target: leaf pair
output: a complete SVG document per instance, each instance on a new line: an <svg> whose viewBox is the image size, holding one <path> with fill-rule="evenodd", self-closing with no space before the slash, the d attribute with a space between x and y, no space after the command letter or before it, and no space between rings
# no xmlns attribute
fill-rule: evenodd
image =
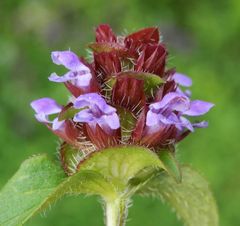
<svg viewBox="0 0 240 226"><path fill-rule="evenodd" d="M82 193L100 195L106 200L110 199L112 200L120 196L129 196L136 192L142 195L152 195L160 197L169 203L188 226L217 226L217 213L215 203L211 193L205 180L195 172L187 167L182 167L182 182L180 183L167 173L163 171L172 168L163 163L156 154L145 148L131 146L127 147L118 147L106 149L102 152L96 153L89 159L82 163L79 172L70 177L66 177L61 168L52 161L45 155L35 156L25 161L17 172L1 191L0 196L0 226L13 226L22 225L35 214L43 210L63 196L67 194L78 194Z"/></svg>

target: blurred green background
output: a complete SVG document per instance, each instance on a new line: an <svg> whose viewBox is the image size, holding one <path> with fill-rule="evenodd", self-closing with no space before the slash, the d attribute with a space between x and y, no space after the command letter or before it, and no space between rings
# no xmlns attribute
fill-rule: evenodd
<svg viewBox="0 0 240 226"><path fill-rule="evenodd" d="M36 122L29 104L31 100L45 96L56 98L61 104L67 99L67 93L62 85L58 85L48 82L47 76L57 68L50 60L50 51L70 49L82 55L86 55L85 47L87 42L92 41L94 37L93 29L100 23L109 23L117 33L130 32L146 26L159 26L164 40L170 51L169 66L176 66L179 72L185 73L193 78L194 82L192 89L194 97L215 103L216 107L205 117L209 122L209 128L196 131L179 145L179 159L185 163L189 163L196 169L201 172L210 183L219 207L221 226L238 226L240 222L240 180L239 175L240 155L239 134L240 96L240 66L239 62L240 46L239 42L240 34L240 0L199 1L189 0L164 0L160 1L152 0L143 1L139 0L115 0L109 1L87 0L72 1L46 0L39 1L23 0L1 0L0 5L0 146L0 183L1 187L18 168L22 161L33 154L46 152L52 155L56 155L56 148L57 138L53 135L42 125ZM31 220L27 225L32 226L68 225L103 226L103 220L100 200L94 197L69 197L57 203L52 210ZM156 200L136 197L133 205L130 209L128 226L181 226L169 207Z"/></svg>

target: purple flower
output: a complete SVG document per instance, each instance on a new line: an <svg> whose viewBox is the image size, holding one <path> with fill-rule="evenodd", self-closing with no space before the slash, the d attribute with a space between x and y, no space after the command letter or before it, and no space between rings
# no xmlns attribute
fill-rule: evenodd
<svg viewBox="0 0 240 226"><path fill-rule="evenodd" d="M56 73L52 73L49 78L50 81L57 82L70 82L74 85L78 87L84 87L88 86L92 77L90 69L82 63L76 54L70 51L56 51L52 52L51 57L54 63L58 65L62 65L66 68L71 70L62 76L58 76Z"/></svg>
<svg viewBox="0 0 240 226"><path fill-rule="evenodd" d="M111 130L115 130L119 128L120 126L119 118L117 114L116 113L116 109L106 103L105 101L99 94L95 93L87 93L89 94L84 94L79 96L75 101L74 104L74 108L78 109L82 109L81 111L74 116L73 121L78 122L83 122L88 123L91 127L95 127L97 123L102 129L103 129L108 132L111 132Z"/></svg>
<svg viewBox="0 0 240 226"><path fill-rule="evenodd" d="M56 103L56 101L50 98L42 98L31 102L31 106L34 110L36 112L35 116L38 121L47 124L52 124L52 129L55 130L60 130L64 123L64 121L58 121L58 117L57 116L54 120L50 120L49 117L51 115L57 114L61 112L63 107Z"/></svg>
<svg viewBox="0 0 240 226"><path fill-rule="evenodd" d="M149 110L147 113L146 124L150 131L155 131L167 125L173 125L180 130L186 128L193 132L193 127L205 127L207 126L206 122L202 122L193 124L186 118L182 115L193 116L197 116L202 115L208 112L214 105L210 103L198 100L192 101L185 95L178 92L171 92L166 94L161 101L149 105Z"/></svg>
<svg viewBox="0 0 240 226"><path fill-rule="evenodd" d="M189 77L180 73L175 73L172 78L175 82L182 86L186 87L190 87L192 84L192 79Z"/></svg>

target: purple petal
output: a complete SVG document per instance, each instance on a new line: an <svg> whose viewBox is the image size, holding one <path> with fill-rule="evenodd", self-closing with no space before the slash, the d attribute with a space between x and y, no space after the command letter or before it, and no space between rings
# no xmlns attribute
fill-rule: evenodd
<svg viewBox="0 0 240 226"><path fill-rule="evenodd" d="M55 130L63 130L64 129L65 121L66 120L59 121L58 118L58 117L54 119L52 123L52 129Z"/></svg>
<svg viewBox="0 0 240 226"><path fill-rule="evenodd" d="M168 105L171 101L180 96L181 96L183 95L176 92L171 92L169 93L163 97L163 99L161 101L154 103L149 106L150 109L159 110L163 108Z"/></svg>
<svg viewBox="0 0 240 226"><path fill-rule="evenodd" d="M194 123L191 125L195 128L207 128L208 126L208 122L206 121L202 121L198 123Z"/></svg>
<svg viewBox="0 0 240 226"><path fill-rule="evenodd" d="M192 79L189 77L180 73L175 73L173 76L173 80L177 83L182 86L189 87L192 85Z"/></svg>
<svg viewBox="0 0 240 226"><path fill-rule="evenodd" d="M31 102L31 106L35 111L37 114L41 114L48 115L55 114L61 112L62 108L56 101L50 98L42 98Z"/></svg>
<svg viewBox="0 0 240 226"><path fill-rule="evenodd" d="M176 116L176 114L172 113L167 116L167 117L163 115L159 114L159 120L164 124L169 125L173 124L171 125L176 125L180 123L179 117Z"/></svg>
<svg viewBox="0 0 240 226"><path fill-rule="evenodd" d="M202 115L208 112L214 105L214 104L207 102L205 102L200 100L196 100L191 102L189 110L184 112L185 115L193 116L197 116Z"/></svg>
<svg viewBox="0 0 240 226"><path fill-rule="evenodd" d="M89 68L86 66L81 62L76 54L70 51L54 51L53 53L52 51L51 57L54 63L58 65L62 65L66 67L68 69L74 71L86 71L90 72Z"/></svg>
<svg viewBox="0 0 240 226"><path fill-rule="evenodd" d="M57 118L54 119L54 121L50 121L48 117L50 115L60 113L63 107L56 103L56 101L50 98L42 98L31 102L31 106L35 111L36 112L35 116L38 121L44 123L53 123L53 130L60 128L61 124L57 124Z"/></svg>
<svg viewBox="0 0 240 226"><path fill-rule="evenodd" d="M180 87L177 87L176 92L177 92L188 97L189 98L190 98L192 94L191 90L187 89L183 91Z"/></svg>
<svg viewBox="0 0 240 226"><path fill-rule="evenodd" d="M77 108L89 107L90 106L96 105L103 110L106 104L105 100L98 94L96 93L88 93L86 94L80 95L75 101L74 103L74 107Z"/></svg>
<svg viewBox="0 0 240 226"><path fill-rule="evenodd" d="M82 87L89 86L90 82L90 81L92 78L92 76L90 72L89 73L81 74L79 71L78 74L76 77L76 79L72 80L72 84L78 87Z"/></svg>
<svg viewBox="0 0 240 226"><path fill-rule="evenodd" d="M73 72L70 72L66 73L66 74L62 76L58 76L56 73L52 73L49 77L48 79L51 81L56 82L62 83L63 82L67 82L67 81L75 79L76 76L75 76Z"/></svg>
<svg viewBox="0 0 240 226"><path fill-rule="evenodd" d="M150 109L159 110L164 108L168 108L172 110L180 111L181 112L185 111L189 108L190 102L190 101L186 95L176 92L171 92L167 94L166 94L161 101L150 105L149 107Z"/></svg>
<svg viewBox="0 0 240 226"><path fill-rule="evenodd" d="M151 111L148 111L146 121L146 125L150 127L153 126L160 125L158 124L171 125L176 125L181 123L178 116L174 113L171 113L166 116L160 113L155 113Z"/></svg>
<svg viewBox="0 0 240 226"><path fill-rule="evenodd" d="M151 127L152 126L156 125L157 124L158 124L159 119L158 114L153 112L150 110L147 112L146 123L146 125Z"/></svg>
<svg viewBox="0 0 240 226"><path fill-rule="evenodd" d="M181 122L181 126L184 127L186 127L188 129L192 132L194 131L194 129L190 121L184 117L180 117Z"/></svg>
<svg viewBox="0 0 240 226"><path fill-rule="evenodd" d="M56 73L52 73L49 77L48 79L51 81L56 82L62 83L63 82L71 81L73 85L80 87L87 86L88 86L92 77L91 73L85 71L75 72L71 71L62 76L58 76Z"/></svg>
<svg viewBox="0 0 240 226"><path fill-rule="evenodd" d="M103 109L100 109L106 114L111 114L116 112L116 109L113 107L107 104L106 104Z"/></svg>
<svg viewBox="0 0 240 226"><path fill-rule="evenodd" d="M39 114L35 114L35 118L40 122L45 123L50 123L52 122L48 119L48 115L47 115L43 113L37 113Z"/></svg>
<svg viewBox="0 0 240 226"><path fill-rule="evenodd" d="M191 90L188 89L184 91L184 94L189 97L191 97L192 93Z"/></svg>
<svg viewBox="0 0 240 226"><path fill-rule="evenodd" d="M106 101L98 94L96 93L88 93L86 94L81 95L75 100L74 105L74 107L78 109L81 108L87 107L94 108L93 111L96 107L94 106L96 106L103 112L101 113L110 114L116 112L116 109L111 106L107 105Z"/></svg>
<svg viewBox="0 0 240 226"><path fill-rule="evenodd" d="M86 110L82 110L75 115L73 119L73 121L78 122L91 122L95 119L94 118L92 114L89 110L90 109L84 109Z"/></svg>
<svg viewBox="0 0 240 226"><path fill-rule="evenodd" d="M101 122L98 123L104 127L105 125L103 124L105 124L110 127L110 128L114 130L119 128L120 127L120 123L118 115L115 113L108 115L104 115L100 118Z"/></svg>

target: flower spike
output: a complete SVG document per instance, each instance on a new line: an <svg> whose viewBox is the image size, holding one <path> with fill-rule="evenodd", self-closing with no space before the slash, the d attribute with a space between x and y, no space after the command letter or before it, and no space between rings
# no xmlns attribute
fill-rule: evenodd
<svg viewBox="0 0 240 226"><path fill-rule="evenodd" d="M59 83L64 83L71 94L70 102L63 106L58 105L53 99L45 98L34 101L31 105L36 113L36 119L45 124L68 145L75 147L86 157L89 153L120 144L129 145L135 144L150 147L154 151L165 149L172 150L174 146L197 128L205 128L209 124L205 121L192 121L191 117L204 115L215 105L211 103L199 100L190 100L191 93L188 89L192 84L192 79L182 73L176 72L175 68L168 68L167 61L168 51L166 47L160 40L160 33L158 27L153 27L142 29L126 36L118 36L114 33L109 25L103 24L96 28L96 41L87 45L93 51L93 60L89 62L70 51L54 51L51 55L53 63L64 66L68 71L62 77L53 72L48 80ZM48 119L52 114L56 115L54 120Z"/></svg>

